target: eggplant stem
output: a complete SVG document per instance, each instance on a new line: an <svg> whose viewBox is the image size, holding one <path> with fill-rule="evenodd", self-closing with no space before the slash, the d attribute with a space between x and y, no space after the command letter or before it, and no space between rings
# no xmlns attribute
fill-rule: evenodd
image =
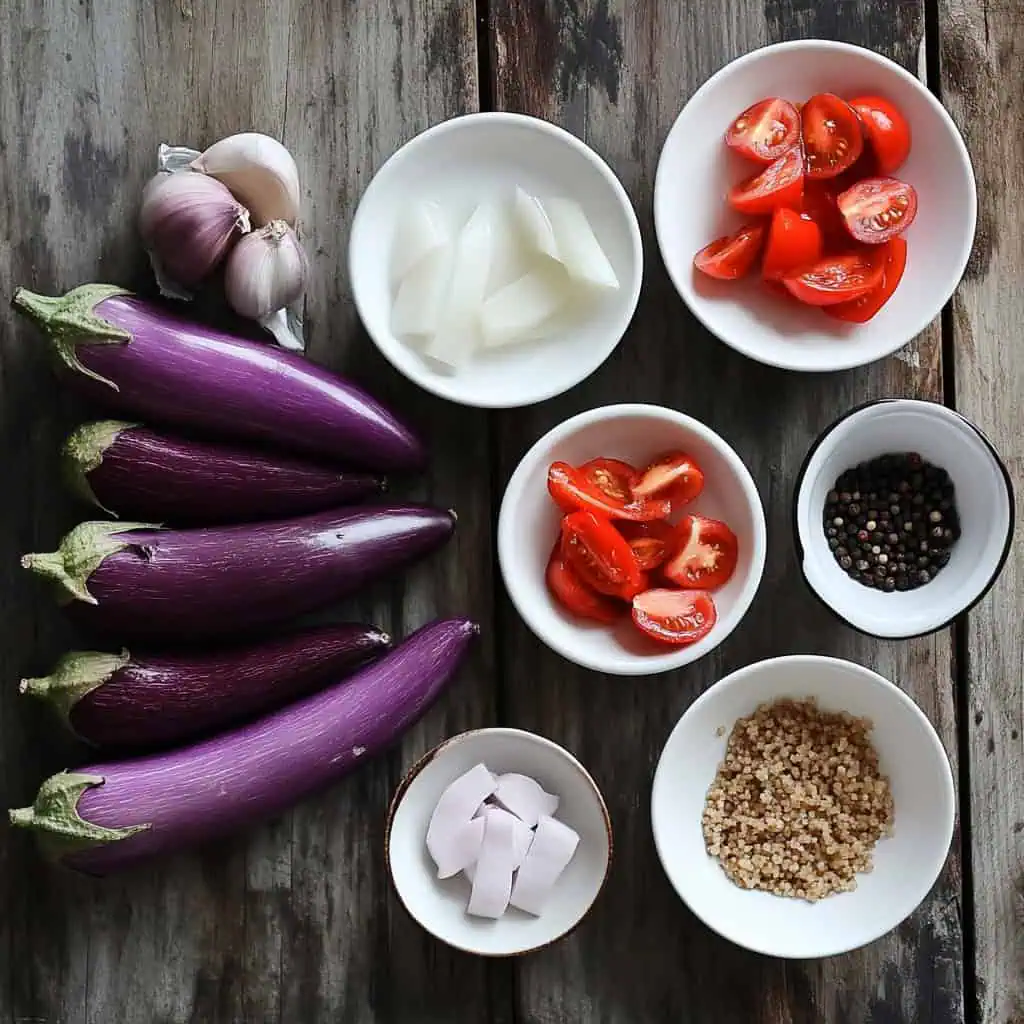
<svg viewBox="0 0 1024 1024"><path fill-rule="evenodd" d="M21 558L22 567L57 583L73 597L86 603L94 604L98 603L83 584L68 573L61 552L28 553Z"/></svg>
<svg viewBox="0 0 1024 1024"><path fill-rule="evenodd" d="M67 725L71 726L70 716L78 701L110 680L116 672L130 663L131 655L127 649L122 649L119 655L95 651L72 651L62 656L49 676L22 679L19 685L19 692L49 702L61 716Z"/></svg>

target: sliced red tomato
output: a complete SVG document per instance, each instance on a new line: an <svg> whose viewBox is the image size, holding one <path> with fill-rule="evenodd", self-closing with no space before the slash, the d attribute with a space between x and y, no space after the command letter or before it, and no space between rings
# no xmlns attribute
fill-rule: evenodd
<svg viewBox="0 0 1024 1024"><path fill-rule="evenodd" d="M724 522L697 515L687 515L680 523L677 529L677 545L675 553L662 570L665 577L684 589L712 590L725 584L735 571L738 558L738 542L736 536Z"/></svg>
<svg viewBox="0 0 1024 1024"><path fill-rule="evenodd" d="M836 203L836 192L832 186L834 181L805 180L805 187L800 208L801 216L814 222L818 227L822 237L823 252L835 251L839 247L848 247L849 238L844 221Z"/></svg>
<svg viewBox="0 0 1024 1024"><path fill-rule="evenodd" d="M642 589L645 583L644 576L629 544L607 519L601 518L591 512L577 511L564 517L561 526L561 549L563 555L582 580L592 589L600 593L629 600Z"/></svg>
<svg viewBox="0 0 1024 1024"><path fill-rule="evenodd" d="M728 195L729 204L739 212L746 215L769 214L778 206L797 207L803 191L804 175L803 162L799 148L793 148L759 173L733 186Z"/></svg>
<svg viewBox="0 0 1024 1024"><path fill-rule="evenodd" d="M578 470L566 463L559 461L549 466L547 483L549 492L556 503L566 513L578 510L588 510L609 518L642 521L665 518L672 510L669 502L661 500L640 501L630 500L626 502L610 496L599 487L592 483Z"/></svg>
<svg viewBox="0 0 1024 1024"><path fill-rule="evenodd" d="M723 280L735 280L747 274L760 254L765 234L764 224L748 224L731 236L723 236L715 240L697 253L694 258L694 266L706 275Z"/></svg>
<svg viewBox="0 0 1024 1024"><path fill-rule="evenodd" d="M817 179L835 177L854 164L863 151L863 137L859 118L851 106L835 94L823 93L812 97L802 107L801 116L804 157L807 177Z"/></svg>
<svg viewBox="0 0 1024 1024"><path fill-rule="evenodd" d="M916 190L908 183L887 176L864 179L837 196L837 205L851 236L862 243L880 244L904 232L915 219L918 205Z"/></svg>
<svg viewBox="0 0 1024 1024"><path fill-rule="evenodd" d="M800 138L800 116L794 104L779 98L768 98L751 105L733 121L726 133L725 139L727 146L746 158L769 165L798 143Z"/></svg>
<svg viewBox="0 0 1024 1024"><path fill-rule="evenodd" d="M618 528L630 545L641 569L648 572L660 566L670 554L676 535L675 528L665 521L653 521L649 522L623 522L618 524Z"/></svg>
<svg viewBox="0 0 1024 1024"><path fill-rule="evenodd" d="M877 162L877 174L888 175L893 173L907 160L911 147L911 135L910 126L902 114L892 102L880 96L873 95L858 97L850 101L850 105L859 116L864 133Z"/></svg>
<svg viewBox="0 0 1024 1024"><path fill-rule="evenodd" d="M589 619L608 624L613 623L624 612L624 606L610 598L597 593L588 587L574 570L562 553L560 541L554 547L546 569L546 582L549 590L562 607L575 616Z"/></svg>
<svg viewBox="0 0 1024 1024"><path fill-rule="evenodd" d="M859 323L867 322L885 305L898 286L905 270L907 259L907 242L901 237L892 238L885 246L886 252L882 281L874 289L858 299L824 307L824 312L831 316L844 321Z"/></svg>
<svg viewBox="0 0 1024 1024"><path fill-rule="evenodd" d="M630 487L639 475L633 466L620 460L607 458L598 458L588 461L579 467L579 473L592 485L601 491L609 498L624 504L632 500Z"/></svg>
<svg viewBox="0 0 1024 1024"><path fill-rule="evenodd" d="M872 248L866 248L857 251L826 257L809 267L783 278L784 285L795 298L808 305L825 306L857 299L871 291L881 282L885 260L884 255Z"/></svg>
<svg viewBox="0 0 1024 1024"><path fill-rule="evenodd" d="M646 468L632 487L633 498L638 500L657 499L667 499L674 510L692 501L700 494L704 486L704 474L692 456L680 451L673 451L660 456Z"/></svg>
<svg viewBox="0 0 1024 1024"><path fill-rule="evenodd" d="M821 257L823 248L822 233L818 225L811 219L805 219L797 212L785 207L779 207L773 212L762 268L762 276L767 280L779 280L786 274L815 262Z"/></svg>
<svg viewBox="0 0 1024 1024"><path fill-rule="evenodd" d="M693 644L708 634L716 622L717 612L711 595L701 591L660 588L644 591L632 599L632 616L634 624L647 635L663 643L680 646Z"/></svg>

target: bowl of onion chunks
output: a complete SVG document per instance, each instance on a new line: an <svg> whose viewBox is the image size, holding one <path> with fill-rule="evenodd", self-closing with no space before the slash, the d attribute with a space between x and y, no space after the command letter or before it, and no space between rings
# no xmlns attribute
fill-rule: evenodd
<svg viewBox="0 0 1024 1024"><path fill-rule="evenodd" d="M916 77L885 57L857 46L822 40L802 40L767 46L747 54L720 69L688 100L665 141L656 176L654 208L657 239L672 282L691 311L719 339L752 359L794 371L833 371L863 365L892 354L919 334L940 312L961 279L973 245L977 205L975 179L967 149L950 115Z"/></svg>

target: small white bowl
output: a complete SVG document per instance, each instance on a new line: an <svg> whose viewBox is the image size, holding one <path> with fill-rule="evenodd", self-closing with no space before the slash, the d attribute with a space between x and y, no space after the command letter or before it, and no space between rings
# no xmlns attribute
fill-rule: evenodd
<svg viewBox="0 0 1024 1024"><path fill-rule="evenodd" d="M991 587L1005 564L1014 531L1014 499L1010 476L990 441L963 416L941 405L921 400L880 400L855 409L828 428L811 448L796 481L794 514L796 539L803 575L814 593L836 614L859 631L881 638L907 638L935 632L977 603ZM822 522L825 497L842 473L879 455L918 452L925 460L947 471L953 484L962 534L951 550L950 562L927 584L911 591L883 593L848 578L829 549Z"/></svg>
<svg viewBox="0 0 1024 1024"><path fill-rule="evenodd" d="M509 596L526 624L547 645L567 659L589 669L616 675L638 676L664 672L690 664L717 647L734 630L750 606L762 578L766 553L766 527L763 507L755 483L739 456L721 437L701 422L673 410L653 405L625 404L598 408L573 417L547 433L526 453L509 481L501 505L498 529L498 559ZM739 539L739 561L731 580L713 594L719 618L710 633L697 643L680 648L662 647L644 638L628 619L614 627L577 619L562 609L546 588L545 571L557 534L561 514L547 492L547 471L552 462L561 460L576 466L596 457L620 458L640 468L661 453L677 448L695 457L705 474L705 490L687 510L725 521Z"/></svg>
<svg viewBox="0 0 1024 1024"><path fill-rule="evenodd" d="M608 811L596 783L572 754L546 738L524 731L507 728L488 728L465 732L441 743L413 766L397 788L389 810L386 834L386 857L393 884L406 910L425 930L456 949L485 956L512 956L542 948L569 933L587 914L604 885L611 864L612 832ZM424 843L428 824L440 795L451 782L480 762L496 773L517 772L531 776L560 800L555 816L581 836L576 852L556 886L542 915L537 918L511 907L499 920L490 921L465 914L471 886L461 874L441 882Z"/></svg>
<svg viewBox="0 0 1024 1024"><path fill-rule="evenodd" d="M394 367L424 389L455 402L483 408L510 408L528 405L559 395L592 374L611 355L631 321L639 296L644 262L637 218L627 194L607 164L581 140L549 122L515 113L487 112L455 117L428 129L401 147L379 170L362 196L354 219L349 244L349 270L355 306L372 340ZM391 252L397 219L411 200L433 199L465 221L479 201L512 196L516 185L539 197L567 196L580 203L619 280L620 289L596 296L583 313L549 338L477 355L469 365L453 373L423 357L414 347L393 335L390 324L394 293L391 277Z"/></svg>
<svg viewBox="0 0 1024 1024"><path fill-rule="evenodd" d="M663 259L676 289L694 314L717 337L741 353L766 364L799 371L832 371L862 365L889 355L913 339L938 315L960 281L973 245L977 205L975 179L967 149L949 114L919 80L889 59L866 49L843 43L814 39L782 43L758 49L728 64L704 83L682 110L668 136L657 169L654 203L656 232ZM714 239L737 229L744 219L729 209L725 196L730 186L757 169L728 151L723 140L728 125L741 111L762 98L776 96L801 102L824 90L847 98L874 93L892 100L908 119L912 134L912 154L895 175L913 185L920 197L917 217L907 232L908 262L903 280L887 305L866 325L846 324L772 294L754 278L740 282L716 282L693 269L693 255Z"/></svg>
<svg viewBox="0 0 1024 1024"><path fill-rule="evenodd" d="M939 737L921 709L895 685L874 672L848 661L817 656L799 655L761 661L734 672L711 687L692 704L673 729L659 760L653 784L651 811L656 848L670 882L687 905L709 927L736 944L766 955L790 958L827 957L854 949L887 933L905 919L927 895L942 869L953 835L956 798L951 767ZM702 816L707 792L722 760L733 724L763 703L782 697L816 697L822 710L843 711L873 721L871 739L879 756L881 770L889 779L894 802L893 835L877 842L872 872L857 876L857 888L814 903L741 888L729 880L717 860L707 854L702 832Z"/></svg>

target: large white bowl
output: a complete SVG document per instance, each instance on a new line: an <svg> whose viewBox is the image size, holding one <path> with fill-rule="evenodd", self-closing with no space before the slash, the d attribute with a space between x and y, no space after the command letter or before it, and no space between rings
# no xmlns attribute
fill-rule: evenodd
<svg viewBox="0 0 1024 1024"><path fill-rule="evenodd" d="M797 479L794 503L796 539L803 575L814 593L848 624L867 634L884 638L905 638L930 633L945 626L980 600L994 583L1006 561L1014 530L1014 499L1010 476L991 442L963 416L937 403L897 399L872 402L851 411L827 429L812 446ZM961 535L951 550L950 562L928 583L912 591L885 593L851 580L838 564L828 546L822 520L826 496L842 473L880 455L909 452L918 452L926 461L947 470L955 487Z"/></svg>
<svg viewBox="0 0 1024 1024"><path fill-rule="evenodd" d="M573 755L548 739L525 731L507 728L485 728L464 733L444 741L412 767L396 790L388 815L386 842L387 865L397 892L405 908L428 932L457 949L486 956L519 955L546 946L567 934L583 919L603 887L610 867L612 847L611 821L596 783ZM511 908L500 918L492 921L465 914L471 886L461 874L440 882L424 843L428 824L441 793L454 780L480 762L496 773L518 772L537 779L545 790L560 797L555 817L579 833L580 843L539 918Z"/></svg>
<svg viewBox="0 0 1024 1024"><path fill-rule="evenodd" d="M682 413L655 405L625 404L599 408L573 417L543 436L524 457L510 479L501 504L498 529L498 558L508 594L527 625L542 641L564 657L584 667L612 674L637 676L665 672L692 663L719 645L736 628L755 596L763 574L766 551L766 526L762 504L753 478L735 451L709 427ZM548 494L546 481L549 464L560 459L576 466L597 457L619 458L639 467L666 450L685 450L697 460L705 474L705 491L688 509L727 522L739 540L739 563L729 583L713 593L719 619L708 635L694 645L678 648L662 647L642 636L627 618L615 628L571 617L551 596L545 582L545 569L557 535L560 513Z"/></svg>
<svg viewBox="0 0 1024 1024"><path fill-rule="evenodd" d="M798 655L762 661L736 671L711 687L689 707L673 730L660 757L653 784L651 811L655 845L668 878L682 899L704 923L730 941L760 953L787 958L814 958L839 954L877 939L909 916L929 892L943 866L952 838L955 815L955 792L951 768L940 739L922 711L903 691L881 676L852 662L818 656ZM875 849L873 871L857 877L857 889L813 903L740 888L729 880L718 862L706 852L701 823L706 794L723 759L729 734L735 721L752 713L760 704L782 697L816 697L822 710L843 711L872 720L872 738L882 771L889 779L894 802L893 836L880 840Z"/></svg>
<svg viewBox="0 0 1024 1024"><path fill-rule="evenodd" d="M607 163L582 141L550 122L515 113L488 112L455 117L428 129L401 147L379 170L360 199L349 241L349 270L355 306L372 340L394 367L425 390L467 406L507 408L530 405L562 393L592 374L614 350L632 319L640 293L643 259L639 225L629 198ZM549 338L482 354L454 373L424 358L413 346L392 334L390 323L394 292L390 270L396 222L413 199L436 200L464 221L480 201L512 197L516 185L539 197L566 196L580 203L619 280L621 288L598 295Z"/></svg>
<svg viewBox="0 0 1024 1024"><path fill-rule="evenodd" d="M906 345L936 317L959 283L973 245L977 207L975 180L968 153L955 124L938 101L918 79L885 57L857 46L822 40L784 42L758 49L726 65L697 90L678 117L666 140L657 169L654 204L657 239L671 280L690 309L713 334L739 352L764 363L798 371L840 370L872 362ZM740 282L716 282L693 269L693 255L715 238L734 231L744 220L729 209L725 196L729 187L756 169L727 150L722 137L731 121L752 103L772 95L800 102L824 90L849 98L866 93L880 94L896 103L911 125L912 153L895 175L915 186L919 199L918 215L907 232L908 264L902 281L890 302L866 325L846 324L770 293L754 278Z"/></svg>

